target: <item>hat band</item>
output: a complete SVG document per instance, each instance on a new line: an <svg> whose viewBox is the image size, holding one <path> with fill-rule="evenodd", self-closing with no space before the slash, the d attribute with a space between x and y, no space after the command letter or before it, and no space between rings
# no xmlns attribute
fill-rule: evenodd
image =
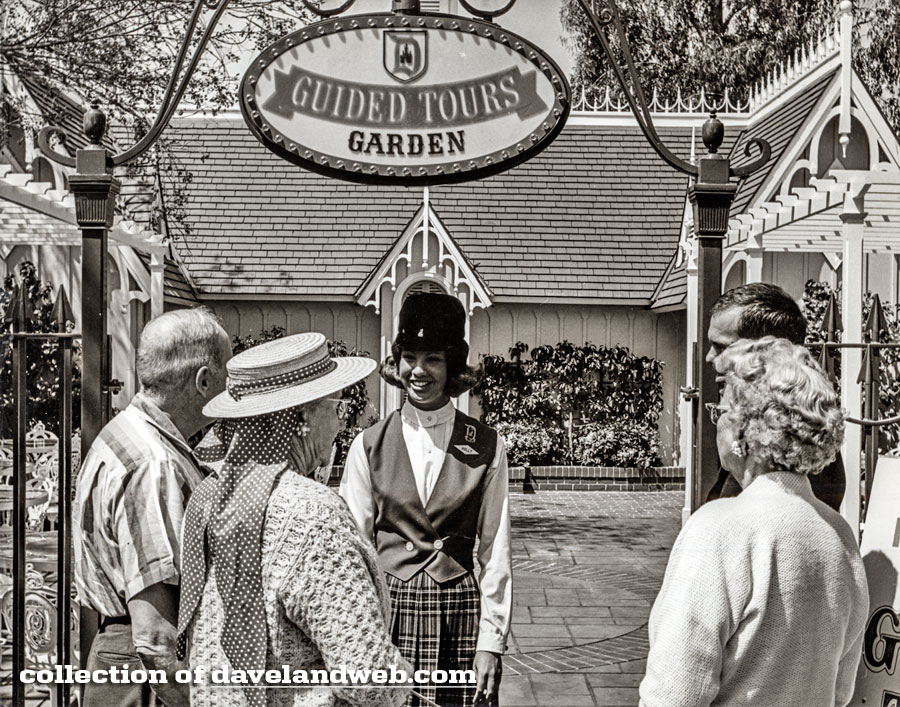
<svg viewBox="0 0 900 707"><path fill-rule="evenodd" d="M226 390L233 399L240 400L244 397L286 389L301 383L309 382L319 378L334 370L338 364L326 355L326 357L312 364L286 373L268 377L257 381L236 381L229 379L226 385Z"/></svg>

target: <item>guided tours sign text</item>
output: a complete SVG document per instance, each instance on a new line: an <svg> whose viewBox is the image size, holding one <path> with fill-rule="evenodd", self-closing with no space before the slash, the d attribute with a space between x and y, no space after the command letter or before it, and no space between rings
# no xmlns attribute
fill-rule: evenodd
<svg viewBox="0 0 900 707"><path fill-rule="evenodd" d="M241 105L245 120L260 141L277 154L306 168L338 178L367 183L435 184L470 180L503 171L533 156L555 139L569 111L569 87L560 69L533 44L490 23L450 16L381 14L349 17L317 23L288 36L271 46L253 62L242 82Z"/></svg>

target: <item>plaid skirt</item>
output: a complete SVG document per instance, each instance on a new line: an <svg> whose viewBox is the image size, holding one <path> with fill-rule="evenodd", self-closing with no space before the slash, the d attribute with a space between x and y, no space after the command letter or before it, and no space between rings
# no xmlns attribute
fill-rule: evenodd
<svg viewBox="0 0 900 707"><path fill-rule="evenodd" d="M477 641L480 616L480 593L475 579L471 573L440 585L423 571L407 582L386 574L392 605L392 640L415 670L472 670ZM429 685L416 685L415 691L444 707L472 707L475 696L475 685ZM420 707L420 700L412 694L407 701L407 707Z"/></svg>

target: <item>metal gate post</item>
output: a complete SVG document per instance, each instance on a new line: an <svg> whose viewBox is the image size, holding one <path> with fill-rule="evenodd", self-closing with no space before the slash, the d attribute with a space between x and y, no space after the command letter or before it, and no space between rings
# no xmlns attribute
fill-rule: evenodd
<svg viewBox="0 0 900 707"><path fill-rule="evenodd" d="M25 705L25 685L19 677L26 666L25 636L26 632L25 614L26 572L26 436L28 416L27 361L28 338L16 335L27 334L33 311L24 282L18 286L16 295L10 303L7 316L11 319L13 369L14 373L13 392L15 403L14 459L13 496L13 567L12 654L12 696L14 705Z"/></svg>
<svg viewBox="0 0 900 707"><path fill-rule="evenodd" d="M699 159L697 180L689 187L688 195L694 210L694 229L698 243L698 291L696 316L698 345L695 363L695 372L699 397L696 444L697 450L693 479L692 513L703 504L718 475L718 456L715 427L706 411L707 405L718 403L719 395L715 369L706 360L709 343L708 335L711 307L721 293L722 245L727 232L730 209L737 187L730 179L730 163L728 158L717 153L724 137L723 125L713 116L703 126L703 140L710 152Z"/></svg>
<svg viewBox="0 0 900 707"><path fill-rule="evenodd" d="M59 399L59 420L57 539L57 665L71 664L71 641L72 521L71 515L72 487L72 339L66 336L70 323L75 321L64 287L60 287L53 311L53 319L59 334L57 355L60 385L58 393ZM71 686L63 681L56 685L56 704L62 707L69 707Z"/></svg>
<svg viewBox="0 0 900 707"><path fill-rule="evenodd" d="M85 115L84 123L85 131L91 142L90 146L76 151L76 174L69 177L69 184L75 198L76 217L78 225L82 230L82 310L81 315L82 337L82 450L85 455L107 420L107 405L105 400L109 375L107 364L107 271L108 231L113 222L115 200L121 185L112 175L112 162L101 141L105 128L105 116L94 106ZM80 653L82 664L86 662L97 625L96 613L83 607L80 611Z"/></svg>

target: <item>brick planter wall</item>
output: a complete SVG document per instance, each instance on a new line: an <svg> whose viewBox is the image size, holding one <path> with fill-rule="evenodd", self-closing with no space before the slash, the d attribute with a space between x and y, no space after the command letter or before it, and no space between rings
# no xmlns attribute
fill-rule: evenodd
<svg viewBox="0 0 900 707"><path fill-rule="evenodd" d="M684 490L684 467L657 467L646 469L632 468L580 466L535 466L528 468L520 466L510 468L510 491L645 491ZM335 467L329 486L338 486L344 467Z"/></svg>
<svg viewBox="0 0 900 707"><path fill-rule="evenodd" d="M633 468L581 466L532 466L533 467L510 467L510 484L512 490L537 491L546 490L626 491L684 490L684 469L680 467L656 467L647 469Z"/></svg>

